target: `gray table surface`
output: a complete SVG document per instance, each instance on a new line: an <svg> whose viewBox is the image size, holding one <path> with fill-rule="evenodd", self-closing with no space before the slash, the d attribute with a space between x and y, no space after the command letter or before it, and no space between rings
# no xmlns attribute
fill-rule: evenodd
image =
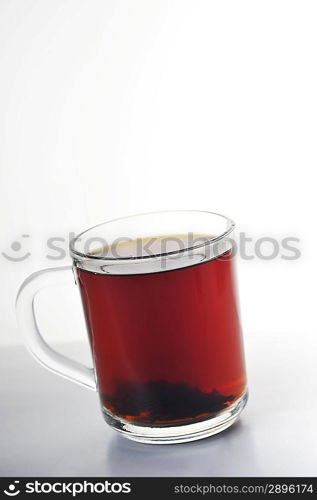
<svg viewBox="0 0 317 500"><path fill-rule="evenodd" d="M254 476L303 476L316 475L317 469L316 399L315 392L317 378L316 345L315 337L301 334L260 333L246 336L247 361L250 390L249 402L240 419L235 425L223 433L207 439L190 443L166 446L146 445L128 441L109 428L102 419L97 394L53 374L37 364L22 346L1 348L0 353L1 386L0 391L1 412L0 439L0 475L7 476ZM69 348L76 354L81 349L75 344ZM66 346L60 346L59 350L65 352Z"/></svg>

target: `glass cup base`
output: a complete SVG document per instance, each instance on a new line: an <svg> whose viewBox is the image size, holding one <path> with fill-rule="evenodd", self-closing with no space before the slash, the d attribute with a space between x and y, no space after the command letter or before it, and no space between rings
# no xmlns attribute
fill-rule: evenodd
<svg viewBox="0 0 317 500"><path fill-rule="evenodd" d="M115 430L128 439L147 444L172 444L188 442L206 438L223 431L229 427L236 421L247 402L248 396L247 388L239 398L226 409L206 420L190 424L165 427L154 427L135 424L114 415L110 411L105 408L102 409L105 421Z"/></svg>

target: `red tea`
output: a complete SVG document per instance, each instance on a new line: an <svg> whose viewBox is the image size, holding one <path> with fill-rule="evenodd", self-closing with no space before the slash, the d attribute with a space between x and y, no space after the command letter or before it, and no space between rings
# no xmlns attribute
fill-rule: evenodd
<svg viewBox="0 0 317 500"><path fill-rule="evenodd" d="M238 310L236 303L233 264L230 252L206 262L172 270L142 274L113 275L96 273L76 268L95 364L101 401L106 412L141 425L162 426L197 422L206 419L227 408L242 395L246 387L246 379Z"/></svg>

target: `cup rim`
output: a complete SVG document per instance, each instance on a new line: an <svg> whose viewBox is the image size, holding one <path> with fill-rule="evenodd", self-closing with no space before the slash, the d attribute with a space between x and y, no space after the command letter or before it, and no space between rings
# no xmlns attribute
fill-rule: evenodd
<svg viewBox="0 0 317 500"><path fill-rule="evenodd" d="M69 244L70 255L75 258L104 261L137 261L165 257L204 247L218 242L229 235L234 229L236 224L231 218L216 212L204 210L176 209L171 210L165 210L145 212L138 213L109 220L103 222L86 229L72 238ZM202 243L191 245L180 249L167 252L161 252L156 254L122 257L104 256L81 252L75 249L75 245L78 239L90 231L99 227L115 222L142 216L165 214L167 213L175 214L178 213L199 213L217 216L227 221L227 229L217 236L211 238Z"/></svg>

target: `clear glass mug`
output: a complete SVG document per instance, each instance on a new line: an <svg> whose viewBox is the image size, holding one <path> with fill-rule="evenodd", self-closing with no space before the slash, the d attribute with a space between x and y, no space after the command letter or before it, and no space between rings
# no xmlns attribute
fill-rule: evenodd
<svg viewBox="0 0 317 500"><path fill-rule="evenodd" d="M41 364L54 372L99 392L103 415L108 424L128 438L145 443L165 444L190 441L210 436L225 429L235 422L247 402L247 389L242 338L235 286L234 267L233 221L219 214L199 211L166 211L137 215L113 220L89 229L73 239L69 245L73 266L42 270L31 275L21 286L17 299L17 313L20 327L29 350ZM43 288L68 280L72 270L79 288L84 309L94 368L89 368L54 351L44 340L38 328L34 308L34 296Z"/></svg>

